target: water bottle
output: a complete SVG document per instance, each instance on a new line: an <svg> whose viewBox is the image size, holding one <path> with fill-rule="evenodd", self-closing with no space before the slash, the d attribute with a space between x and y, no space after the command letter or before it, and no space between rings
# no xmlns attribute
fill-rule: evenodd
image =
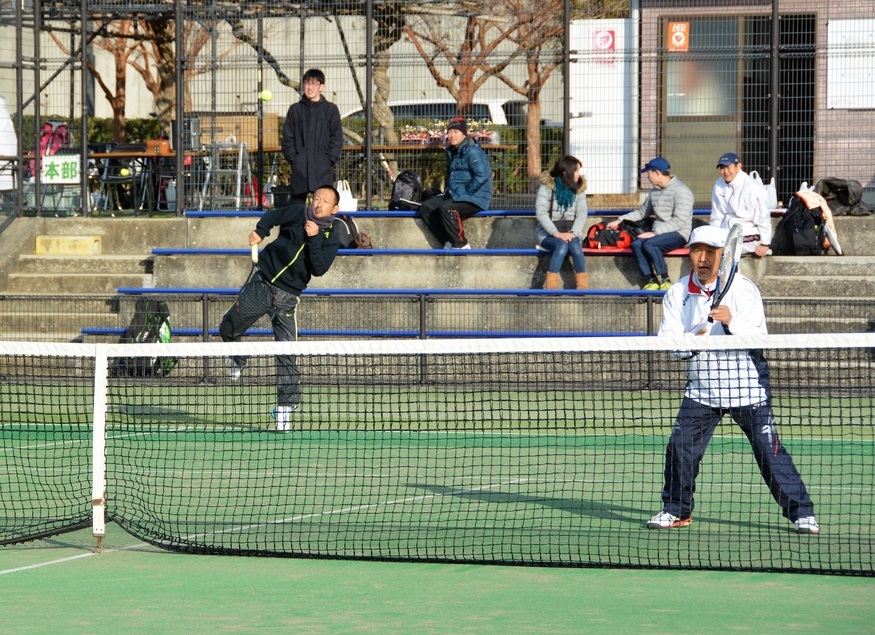
<svg viewBox="0 0 875 635"><path fill-rule="evenodd" d="M167 182L165 193L166 195L166 199L167 207L168 211L176 211L176 184L175 179L172 179Z"/></svg>

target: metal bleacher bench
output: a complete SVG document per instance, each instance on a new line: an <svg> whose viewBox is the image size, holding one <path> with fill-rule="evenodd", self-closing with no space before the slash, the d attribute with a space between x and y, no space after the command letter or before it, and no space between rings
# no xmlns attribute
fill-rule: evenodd
<svg viewBox="0 0 875 635"><path fill-rule="evenodd" d="M665 293L661 291L590 289L586 290L502 289L395 289L363 288L331 289L309 288L304 291L304 295L325 296L347 295L388 296L502 296L563 295L619 297L635 297L644 299L648 302L656 301ZM646 332L561 331L549 330L544 332L499 330L485 331L446 329L305 329L299 329L299 336L304 337L454 338L475 337L613 337L644 336ZM238 294L240 288L206 287L121 287L116 290L120 295L133 296L143 295L158 296L229 296ZM172 335L178 337L199 337L205 339L219 336L218 328L194 328L172 327ZM111 336L120 337L126 331L125 327L90 326L79 329L82 336ZM243 335L249 337L273 337L271 328L251 328Z"/></svg>
<svg viewBox="0 0 875 635"><path fill-rule="evenodd" d="M264 211L254 210L189 210L184 213L185 217L192 218L247 217L260 217ZM342 212L351 216L362 218L419 218L418 212L405 210L358 210L354 212ZM535 209L489 209L477 213L474 217L535 217ZM591 217L614 216L619 216L633 211L629 209L621 210L589 210L587 215ZM710 209L704 208L693 210L693 216L710 216Z"/></svg>
<svg viewBox="0 0 875 635"><path fill-rule="evenodd" d="M462 256L541 256L547 253L542 250L534 248L489 248L454 250L438 248L385 248L363 249L354 248L338 250L338 255L347 256L395 256L404 255L408 256L419 255L457 257ZM157 256L212 255L244 256L250 254L250 249L230 248L153 248L150 253ZM632 256L632 248L606 248L600 249L584 248L583 253L588 256ZM680 248L665 253L666 256L688 256L688 248Z"/></svg>

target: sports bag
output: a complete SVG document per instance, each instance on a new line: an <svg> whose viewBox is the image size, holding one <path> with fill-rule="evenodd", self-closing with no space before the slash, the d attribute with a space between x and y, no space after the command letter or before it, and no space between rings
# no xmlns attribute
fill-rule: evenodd
<svg viewBox="0 0 875 635"><path fill-rule="evenodd" d="M354 219L348 215L338 214L335 218L334 229L337 233L340 240L340 247L347 249L357 248L366 249L372 248L371 238L368 233L360 231Z"/></svg>
<svg viewBox="0 0 875 635"><path fill-rule="evenodd" d="M629 232L623 229L609 229L602 223L595 223L587 232L586 246L591 249L603 249L607 248L620 249L627 249L631 244L633 239Z"/></svg>
<svg viewBox="0 0 875 635"><path fill-rule="evenodd" d="M777 225L771 243L772 252L776 255L818 255L823 253L823 237L822 233L823 217L820 207L809 209L802 198L796 196L791 199L790 203L783 216Z"/></svg>
<svg viewBox="0 0 875 635"><path fill-rule="evenodd" d="M137 299L133 317L125 332L120 339L120 343L167 343L171 341L171 325L169 308L166 301L143 296ZM160 377L167 376L177 363L177 359L173 357L118 357L111 369L112 376Z"/></svg>
<svg viewBox="0 0 875 635"><path fill-rule="evenodd" d="M388 207L389 210L417 210L422 202L423 184L421 175L411 170L405 170L398 174L393 184L392 190Z"/></svg>

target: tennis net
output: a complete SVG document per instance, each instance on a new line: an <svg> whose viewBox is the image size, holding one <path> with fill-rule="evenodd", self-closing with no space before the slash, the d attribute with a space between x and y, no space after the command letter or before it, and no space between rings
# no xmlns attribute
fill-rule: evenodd
<svg viewBox="0 0 875 635"><path fill-rule="evenodd" d="M874 333L840 335L709 338L571 338L164 344L0 343L0 544L11 544L91 525L108 546L117 527L153 545L184 552L513 564L790 571L872 575L875 483ZM694 523L684 528L648 529L647 522L662 509L667 442L684 396L688 366L702 359L730 398L743 401L738 365L760 350L769 362L772 406L779 436L804 481L820 526L819 535L799 534L769 491L744 432L725 415L696 470ZM287 433L274 432L278 384L301 399ZM118 369L148 369L156 356L177 358L176 366L164 377L119 375ZM241 377L231 380L229 356L250 355ZM676 354L693 343L698 349L692 359ZM118 359L132 356L150 363L118 365ZM293 355L293 373L285 370L286 355Z"/></svg>

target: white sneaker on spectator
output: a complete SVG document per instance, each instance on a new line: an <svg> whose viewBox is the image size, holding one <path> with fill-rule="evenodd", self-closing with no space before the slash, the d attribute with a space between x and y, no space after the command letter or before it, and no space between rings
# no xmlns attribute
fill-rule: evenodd
<svg viewBox="0 0 875 635"><path fill-rule="evenodd" d="M275 430L279 432L288 432L290 428L291 415L296 411L298 405L288 405L286 406L277 406L273 413L276 420Z"/></svg>
<svg viewBox="0 0 875 635"><path fill-rule="evenodd" d="M819 534L820 532L819 526L814 516L808 516L806 517L801 517L794 522L795 532L801 534Z"/></svg>
<svg viewBox="0 0 875 635"><path fill-rule="evenodd" d="M470 250L471 248L470 244L466 243L466 244L460 247L452 247L452 249L465 250Z"/></svg>

